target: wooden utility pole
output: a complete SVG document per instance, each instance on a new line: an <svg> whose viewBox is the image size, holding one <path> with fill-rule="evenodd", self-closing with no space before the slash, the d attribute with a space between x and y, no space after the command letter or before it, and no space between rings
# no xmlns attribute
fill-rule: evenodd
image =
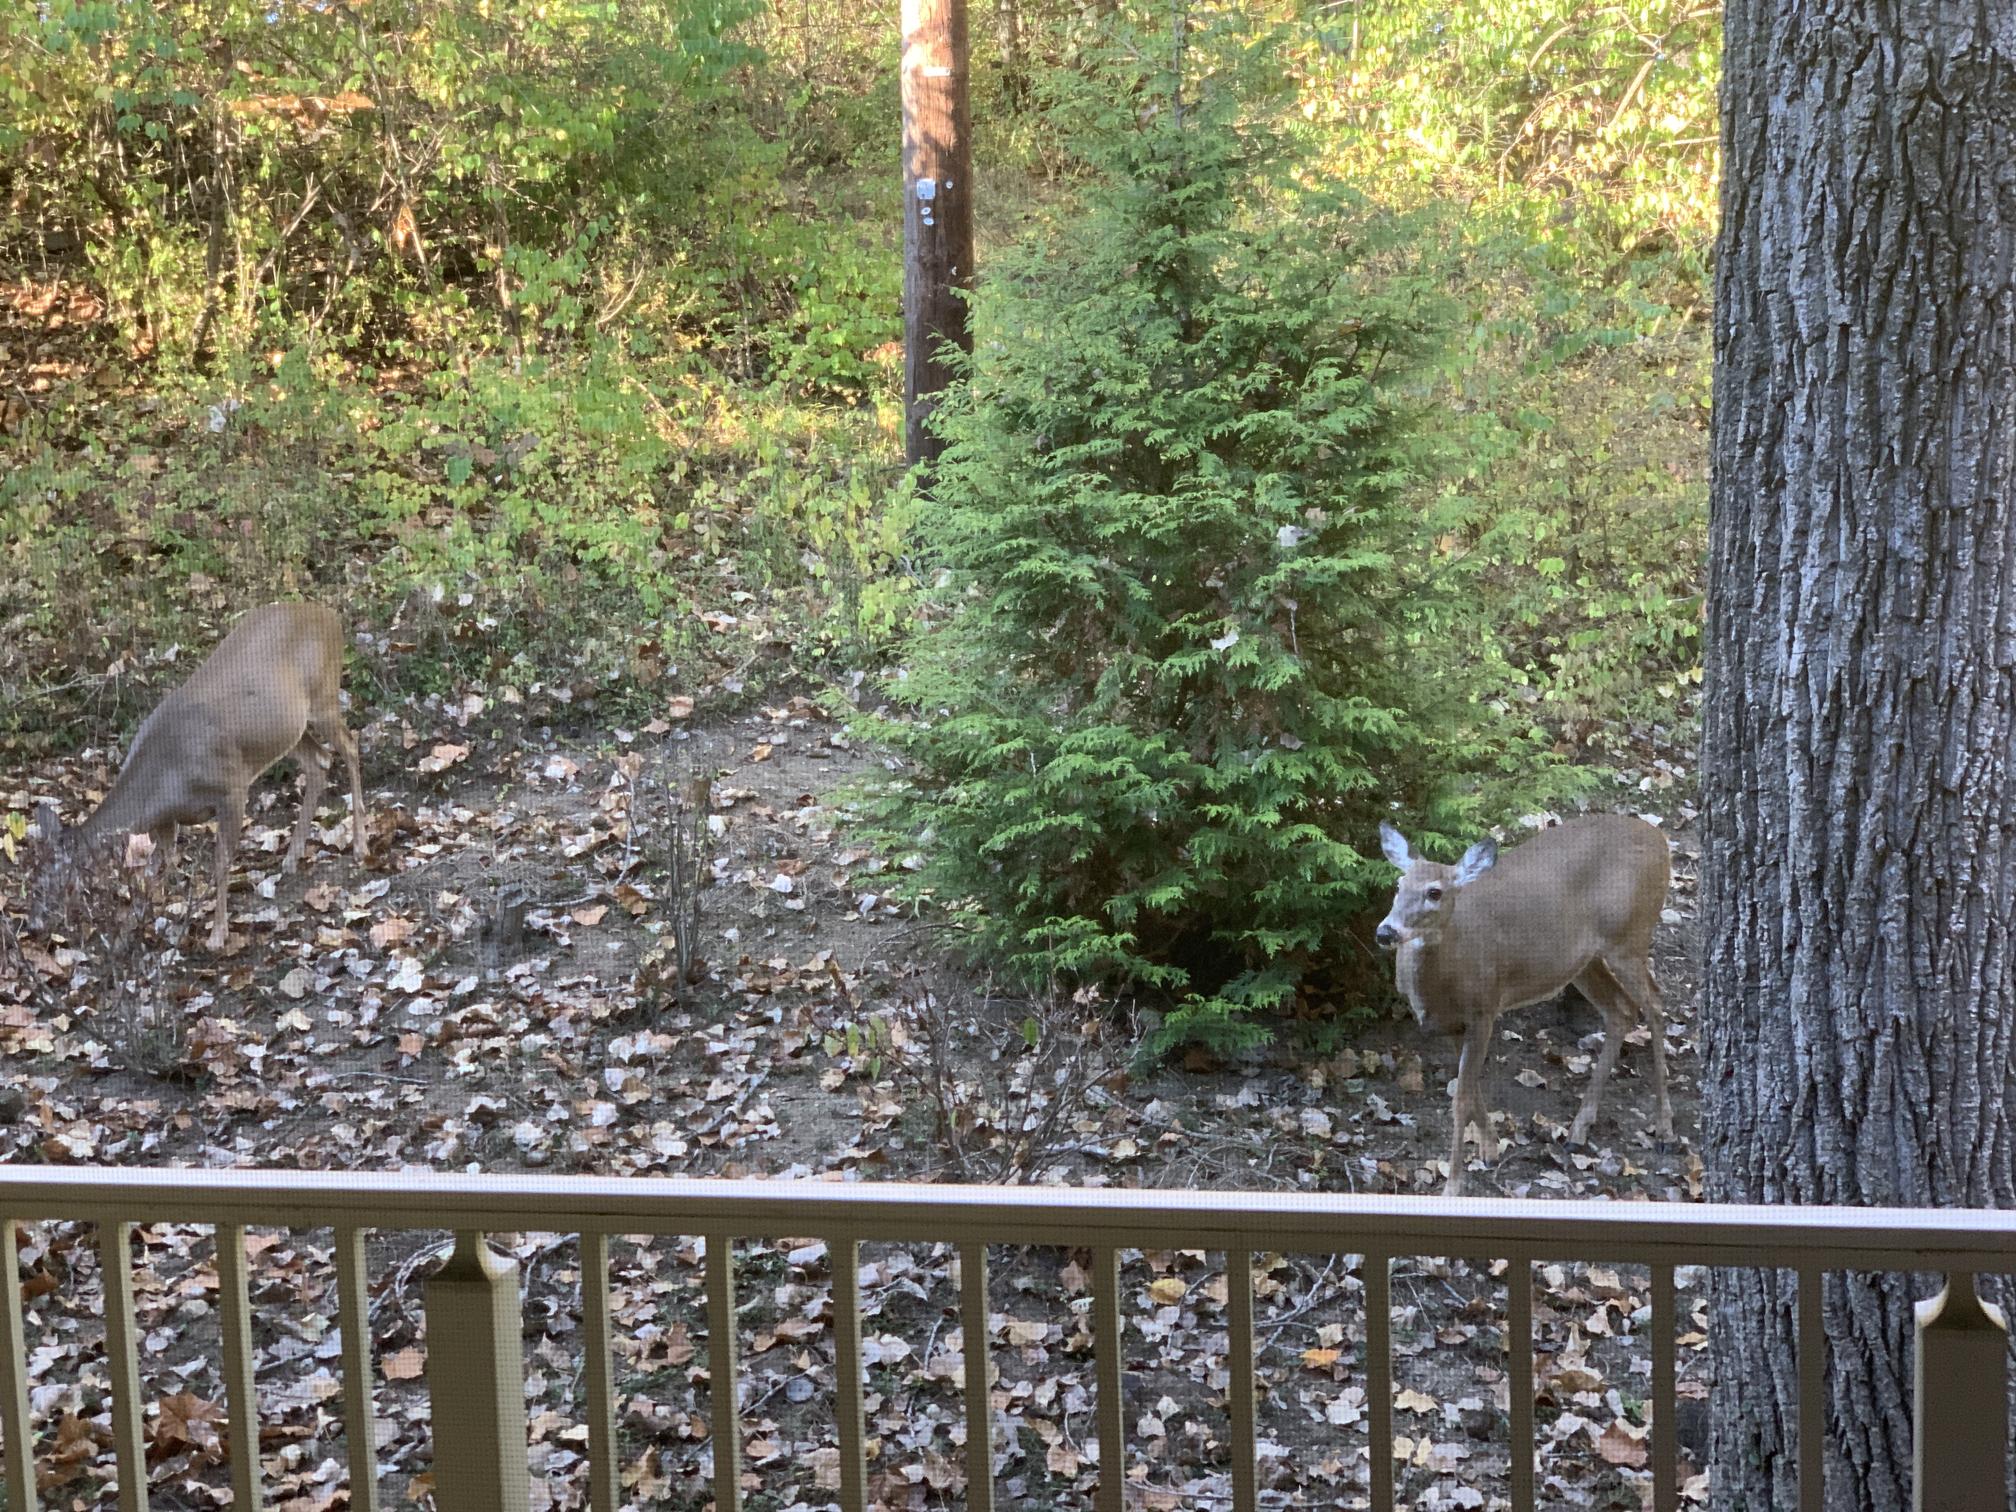
<svg viewBox="0 0 2016 1512"><path fill-rule="evenodd" d="M912 464L935 457L941 444L926 432L924 422L951 376L939 352L944 343L971 351L967 306L959 291L972 287L974 249L969 90L969 50L966 0L903 0L902 106L905 191L905 352L906 456Z"/></svg>

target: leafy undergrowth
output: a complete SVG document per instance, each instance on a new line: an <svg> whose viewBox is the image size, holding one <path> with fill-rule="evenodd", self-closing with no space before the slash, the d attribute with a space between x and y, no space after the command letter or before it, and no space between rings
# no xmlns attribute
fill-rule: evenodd
<svg viewBox="0 0 2016 1512"><path fill-rule="evenodd" d="M553 708L438 697L364 728L372 860L355 866L339 808L301 875L277 876L293 796L269 779L247 829L226 953L206 952L208 835L191 836L165 880L119 866L64 942L4 919L15 974L0 981L0 1048L9 1075L0 1157L16 1162L945 1179L1422 1193L1440 1186L1451 1056L1401 1021L1380 1021L1326 1054L1309 1024L1255 1058L1138 1068L1129 1005L1008 999L952 966L941 926L884 900L904 860L850 848L837 794L884 756L859 749L813 700L780 694L739 707L717 689L712 704L674 695L636 729L564 733ZM1398 1263L1393 1280L1398 1486L1413 1507L1492 1507L1508 1496L1503 1264L1426 1257ZM1543 1493L1548 1506L1648 1506L1649 1281L1643 1270L1562 1263L1536 1271ZM1263 1479L1278 1507L1362 1506L1367 1484L1362 1268L1356 1257L1266 1255L1258 1281ZM1642 1043L1628 1053L1591 1149L1570 1149L1563 1133L1595 1047L1595 1015L1580 1004L1532 1009L1502 1026L1489 1084L1510 1147L1477 1186L1510 1194L1673 1200L1699 1196L1692 1151L1653 1147ZM1087 1255L1005 1246L994 1251L991 1315L1000 1506L1089 1507L1097 1463ZM1171 1250L1124 1256L1130 1446L1140 1507L1229 1506L1225 1257ZM863 1276L875 1496L891 1509L961 1505L965 1471L955 1251L867 1245ZM825 1507L836 1477L829 1256L816 1240L768 1235L742 1249L745 1458L751 1507ZM622 1457L629 1505L699 1509L710 1501L702 1244L663 1238L614 1246ZM273 1506L298 1512L346 1505L331 1234L269 1230L252 1240L264 1457ZM227 1505L212 1239L204 1228L142 1225L135 1250L151 1470L164 1505ZM45 1486L76 1507L108 1506L112 1456L94 1235L85 1225L39 1224L24 1247L32 1392ZM523 1269L537 1506L585 1507L578 1259L571 1236L506 1235ZM371 1246L382 1462L392 1495L424 1498L429 1460L421 1294L445 1235L384 1231ZM708 856L691 988L665 969L678 898L666 866L668 835L704 775ZM1662 938L1683 1134L1694 1126L1690 1016L1691 862L1682 832L1674 919ZM1698 1464L1705 1380L1701 1277L1682 1273L1682 1446ZM0 785L0 815L57 793L72 812L110 779L104 751Z"/></svg>

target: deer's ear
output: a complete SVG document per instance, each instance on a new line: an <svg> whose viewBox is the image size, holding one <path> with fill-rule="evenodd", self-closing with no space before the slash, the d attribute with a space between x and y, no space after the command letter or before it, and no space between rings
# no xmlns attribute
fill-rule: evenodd
<svg viewBox="0 0 2016 1512"><path fill-rule="evenodd" d="M63 828L59 809L53 801L44 798L36 809L35 829L39 840L46 845L52 845L61 834Z"/></svg>
<svg viewBox="0 0 2016 1512"><path fill-rule="evenodd" d="M1405 873L1412 868L1416 860L1404 836L1390 823L1382 821L1379 828L1382 850L1387 860Z"/></svg>
<svg viewBox="0 0 2016 1512"><path fill-rule="evenodd" d="M1458 864L1455 879L1458 886L1467 885L1492 868L1497 858L1497 846L1495 841L1487 837L1472 845Z"/></svg>

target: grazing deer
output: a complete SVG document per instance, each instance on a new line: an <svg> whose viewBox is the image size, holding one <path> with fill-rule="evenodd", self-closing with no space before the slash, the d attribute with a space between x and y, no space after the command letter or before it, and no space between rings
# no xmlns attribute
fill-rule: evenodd
<svg viewBox="0 0 2016 1512"><path fill-rule="evenodd" d="M1396 984L1423 1027L1462 1038L1453 1104L1454 1131L1446 1195L1460 1195L1466 1175L1463 1154L1466 1127L1476 1124L1480 1154L1492 1140L1482 1084L1487 1052L1499 1014L1551 998L1572 983L1604 1016L1604 1043L1569 1139L1584 1142L1624 1039L1642 1013L1650 1028L1658 1137L1672 1138L1661 997L1650 967L1650 944L1671 877L1667 841L1654 826L1629 816L1603 815L1568 820L1499 855L1492 839L1480 840L1453 867L1421 860L1391 824L1380 825L1383 853L1402 873L1391 910L1376 932L1377 944L1396 953Z"/></svg>
<svg viewBox="0 0 2016 1512"><path fill-rule="evenodd" d="M53 802L42 803L36 824L49 855L39 890L46 899L103 838L147 831L157 847L157 863L174 847L179 826L215 819L217 829L214 918L208 946L220 951L228 939L227 884L252 781L281 758L293 755L302 769L304 803L282 866L289 873L298 865L336 754L346 763L351 792L353 849L359 862L366 858L367 837L358 748L344 721L339 697L345 635L337 613L318 604L286 601L247 612L186 682L167 696L141 724L112 788L83 823L66 832Z"/></svg>

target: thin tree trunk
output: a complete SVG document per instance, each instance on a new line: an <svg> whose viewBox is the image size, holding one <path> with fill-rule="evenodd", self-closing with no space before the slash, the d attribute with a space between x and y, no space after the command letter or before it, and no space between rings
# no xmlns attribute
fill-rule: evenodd
<svg viewBox="0 0 2016 1512"><path fill-rule="evenodd" d="M1029 98L1029 82L1023 41L1019 0L996 0L996 44L1002 81L1002 98L1010 112L1020 112L1026 108Z"/></svg>
<svg viewBox="0 0 2016 1512"><path fill-rule="evenodd" d="M1704 1123L1711 1199L1779 1203L2016 1206L2010 1109L2016 905L2016 184L2016 12L2003 0L1729 0L1725 21L1723 222L1718 277L1707 691L1704 724ZM1716 1275L1711 1331L1717 1344L1711 1503L1720 1512L1776 1512L1797 1506L1797 1361L1791 1276L1734 1270ZM1823 1296L1832 1354L1826 1452L1829 1508L1909 1507L1913 1278L1832 1275Z"/></svg>
<svg viewBox="0 0 2016 1512"><path fill-rule="evenodd" d="M974 249L966 0L902 0L904 50L901 75L904 125L905 225L905 345L906 455L912 463L933 458L941 448L924 423L952 374L940 351L944 344L971 351L967 306L960 293L972 286Z"/></svg>

